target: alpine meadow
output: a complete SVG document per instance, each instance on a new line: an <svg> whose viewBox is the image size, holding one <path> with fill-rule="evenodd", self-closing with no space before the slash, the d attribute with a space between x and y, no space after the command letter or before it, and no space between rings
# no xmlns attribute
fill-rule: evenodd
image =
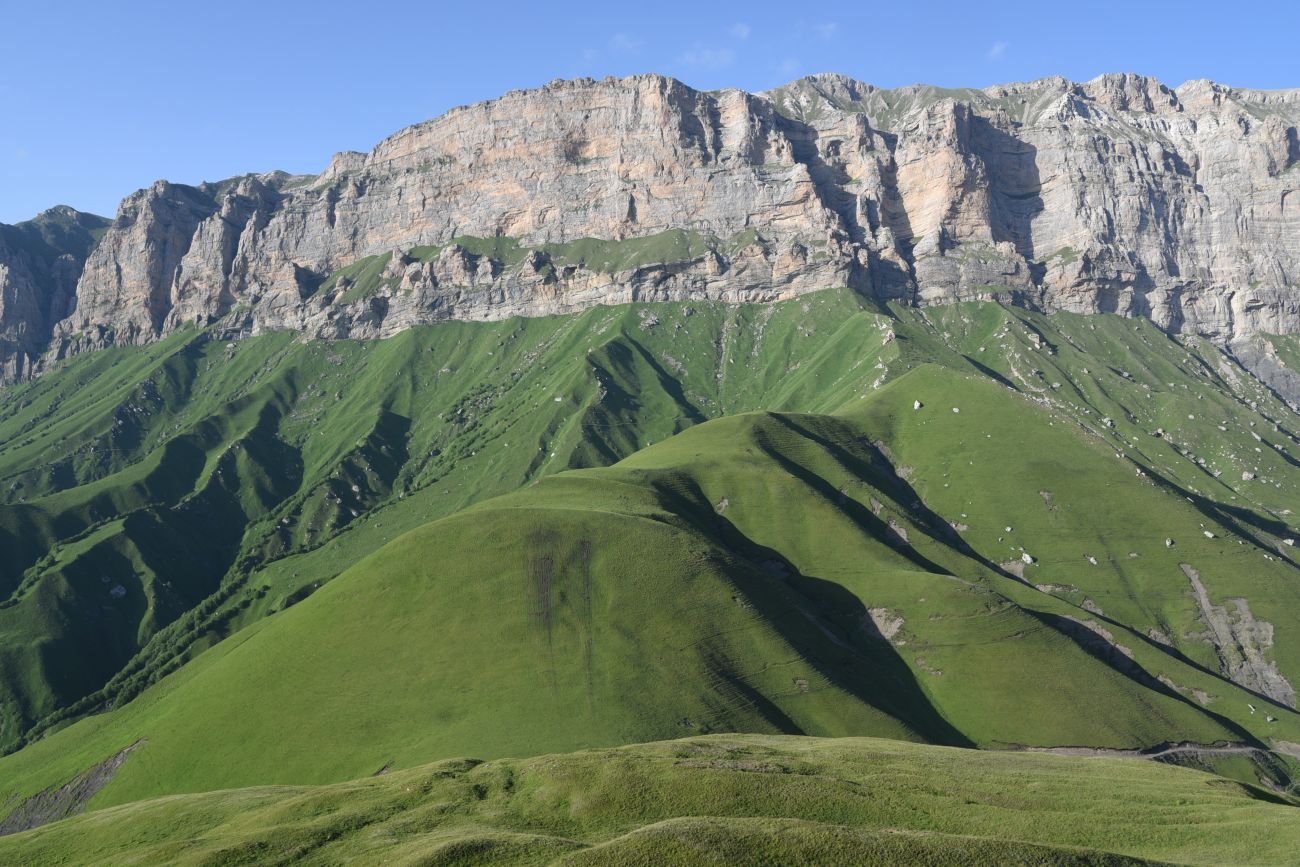
<svg viewBox="0 0 1300 867"><path fill-rule="evenodd" d="M111 220L61 205L0 230L0 864L1089 864L1297 864L1300 847L1300 93L1113 73L1080 83L1057 77L977 89L883 88L824 73L760 92L695 89L667 75L564 79L459 108L391 135L366 153L341 152L318 174L263 172L192 185L161 180L126 197Z"/></svg>

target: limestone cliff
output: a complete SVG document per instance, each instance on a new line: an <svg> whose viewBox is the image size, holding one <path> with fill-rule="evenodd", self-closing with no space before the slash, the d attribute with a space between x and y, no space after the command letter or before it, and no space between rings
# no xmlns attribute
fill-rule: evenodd
<svg viewBox="0 0 1300 867"><path fill-rule="evenodd" d="M46 360L105 345L146 342L187 324L222 322L231 336L287 327L318 337L378 337L420 322L546 314L623 301L663 299L770 300L837 284L919 305L994 296L1041 308L1148 316L1168 330L1202 333L1227 344L1260 332L1300 331L1300 91L1252 92L1196 80L1176 89L1134 75L1107 75L1081 85L1056 78L979 90L879 89L836 75L811 76L765 94L696 91L670 78L645 75L622 79L563 81L470 106L398 132L367 153L340 153L320 176L259 175L191 187L160 182L129 197L86 263L67 316L30 320L27 331L49 346ZM11 366L2 374L11 380L28 372Z"/></svg>
<svg viewBox="0 0 1300 867"><path fill-rule="evenodd" d="M55 323L67 316L74 308L76 288L87 255L108 223L106 219L61 206L46 211L32 220L12 226L0 225L0 384L29 376L44 351Z"/></svg>

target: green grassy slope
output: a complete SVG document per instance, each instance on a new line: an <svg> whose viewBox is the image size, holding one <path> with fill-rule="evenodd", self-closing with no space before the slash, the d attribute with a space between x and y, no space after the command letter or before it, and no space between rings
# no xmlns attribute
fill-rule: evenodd
<svg viewBox="0 0 1300 867"><path fill-rule="evenodd" d="M270 782L329 782L454 754L515 755L726 730L884 735L956 744L1139 748L1167 741L1229 742L1294 751L1300 736L1287 694L1300 680L1291 515L1296 507L1297 415L1218 348L1115 317L1045 316L989 304L880 312L844 290L773 305L658 304L596 309L573 317L437 325L376 342L303 343L281 333L233 343L196 330L152 346L93 353L0 398L0 733L6 746L35 742L0 763L0 801L59 785L145 736L96 806L165 792ZM1178 759L1285 787L1289 759L1189 752ZM515 701L500 714L497 682Z"/></svg>
<svg viewBox="0 0 1300 867"><path fill-rule="evenodd" d="M64 720L126 700L217 640L310 594L349 565L403 532L559 469L607 464L705 419L756 409L835 413L921 361L998 378L1049 407L1064 421L1090 429L1150 474L1280 557L1291 555L1289 517L1300 504L1294 485L1296 415L1215 346L1172 340L1145 323L1112 317L1044 316L990 304L881 313L840 289L774 305L654 304L592 310L578 316L490 323L450 323L375 342L300 343L281 333L228 344L211 332L180 334L158 345L90 354L33 383L0 391L0 607L0 746L12 747ZM971 524L977 535L997 528Z"/></svg>
<svg viewBox="0 0 1300 867"><path fill-rule="evenodd" d="M102 806L161 794L268 783L322 783L459 754L494 758L718 731L885 736L961 745L1137 749L1184 741L1254 746L1300 742L1300 717L1200 662L1207 644L1181 560L1193 562L1216 599L1248 584L1254 611L1295 606L1292 566L1262 556L1177 493L1139 476L1100 439L983 376L925 364L878 389L839 416L755 413L708 421L606 468L565 472L410 532L366 558L305 601L237 633L122 709L85 720L0 761L0 795L14 802L65 781L130 744L143 742L92 804ZM1291 783L1285 757L1250 766L1233 753L1230 771L1280 787ZM1278 628L1270 662L1291 660L1292 636ZM1084 555L1105 553L1113 527L1124 531L1122 558ZM1113 605L1118 584L1134 589L1143 605ZM1001 565L1024 546L1036 562ZM1148 636L1155 627L1168 630L1168 645ZM1214 754L1190 758L1217 768Z"/></svg>
<svg viewBox="0 0 1300 867"><path fill-rule="evenodd" d="M233 863L640 864L901 863L948 864L1125 864L1147 859L1184 864L1291 864L1300 839L1295 807L1271 802L1263 792L1197 772L1136 761L968 751L883 740L722 735L521 760L450 760L355 782L322 787L266 787L160 799L112 808L0 840L0 859L9 864Z"/></svg>
<svg viewBox="0 0 1300 867"><path fill-rule="evenodd" d="M761 386L776 379L783 357L818 356L821 345L795 336L809 331L808 313L831 328L869 330L882 347L878 318L850 295L830 293L812 303L775 308L650 306L674 322L648 325L643 308L596 309L580 316L485 324L451 323L373 342L301 343L282 333L230 344L195 331L152 346L87 355L37 381L0 392L0 543L0 701L0 745L12 745L66 717L129 698L211 642L274 610L292 604L398 533L553 471L612 461L730 407L772 398ZM738 384L729 374L735 345L766 358L764 382Z"/></svg>

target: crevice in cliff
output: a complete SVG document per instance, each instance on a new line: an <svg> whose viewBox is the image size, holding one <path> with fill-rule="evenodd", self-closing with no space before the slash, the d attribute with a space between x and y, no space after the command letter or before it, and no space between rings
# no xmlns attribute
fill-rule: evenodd
<svg viewBox="0 0 1300 867"><path fill-rule="evenodd" d="M791 146L792 157L806 168L820 204L838 217L841 229L853 243L861 243L865 240L864 229L858 222L854 198L845 188L850 179L842 164L827 162L822 155L819 146L819 133L815 128L795 120L782 119L782 127Z"/></svg>
<svg viewBox="0 0 1300 867"><path fill-rule="evenodd" d="M896 153L899 137L892 133L880 132L888 151L888 158L882 161L880 171L882 194L878 207L879 219L891 236L892 250L904 265L877 255L872 255L873 287L879 297L902 297L910 302L915 303L916 272L913 252L916 240L907 207L899 189Z"/></svg>

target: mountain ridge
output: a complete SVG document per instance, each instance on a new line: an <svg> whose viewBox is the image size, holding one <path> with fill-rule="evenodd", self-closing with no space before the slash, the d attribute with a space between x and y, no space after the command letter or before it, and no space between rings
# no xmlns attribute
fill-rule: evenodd
<svg viewBox="0 0 1300 867"><path fill-rule="evenodd" d="M1036 308L1149 316L1167 331L1209 335L1227 346L1300 328L1295 288L1300 256L1287 241L1300 231L1300 90L1258 91L1193 80L1174 88L1134 74L1108 74L1080 84L1056 78L967 90L918 85L886 90L826 72L764 92L698 91L664 75L562 80L455 109L387 136L368 153L342 152L316 177L270 172L191 187L162 181L129 196L81 271L68 316L24 324L30 336L5 359L0 381L25 379L71 353L151 342L187 325L222 322L232 337L285 328L321 338L386 336L418 323L557 313L637 300L769 301L845 284L871 297L924 305L993 297Z"/></svg>

